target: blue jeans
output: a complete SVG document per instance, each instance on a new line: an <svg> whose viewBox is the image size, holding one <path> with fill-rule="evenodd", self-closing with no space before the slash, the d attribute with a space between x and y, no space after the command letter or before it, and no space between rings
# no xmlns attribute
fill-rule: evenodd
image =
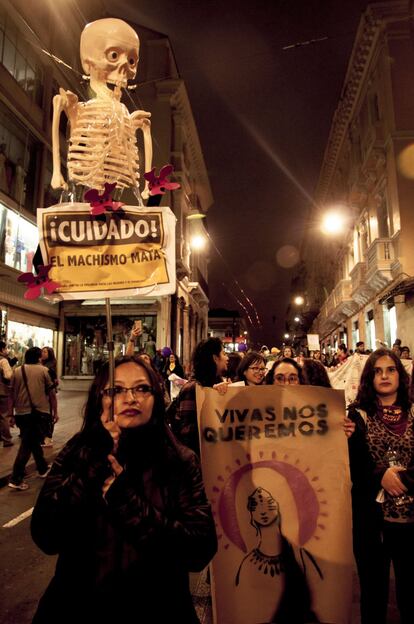
<svg viewBox="0 0 414 624"><path fill-rule="evenodd" d="M47 471L48 465L45 459L41 445L44 435L42 419L47 417L47 414L42 414L38 412L16 416L16 425L20 428L21 436L21 440L20 447L13 466L11 481L16 484L20 484L24 480L25 467L32 453L38 472L42 474Z"/></svg>

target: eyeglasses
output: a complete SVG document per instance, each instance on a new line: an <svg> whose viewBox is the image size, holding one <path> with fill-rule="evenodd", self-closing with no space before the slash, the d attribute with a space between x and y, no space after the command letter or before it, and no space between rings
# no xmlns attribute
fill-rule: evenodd
<svg viewBox="0 0 414 624"><path fill-rule="evenodd" d="M274 381L278 384L295 384L299 383L299 376L293 374L286 376L282 374L278 374L274 376Z"/></svg>
<svg viewBox="0 0 414 624"><path fill-rule="evenodd" d="M135 399L140 398L146 398L153 394L153 388L146 384L142 384L129 388L120 386L116 386L113 388L106 388L102 390L102 394L106 396L112 396L112 395L125 397L129 391L130 391Z"/></svg>
<svg viewBox="0 0 414 624"><path fill-rule="evenodd" d="M267 368L263 367L252 366L247 368L250 370L251 370L256 373L263 373L263 375L266 371L266 369Z"/></svg>

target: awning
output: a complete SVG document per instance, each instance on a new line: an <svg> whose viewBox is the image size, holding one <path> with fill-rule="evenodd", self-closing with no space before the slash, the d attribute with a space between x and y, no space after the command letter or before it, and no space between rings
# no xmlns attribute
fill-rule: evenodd
<svg viewBox="0 0 414 624"><path fill-rule="evenodd" d="M394 297L398 295L414 292L414 277L411 277L404 279L397 284L393 286L384 294L379 298L379 303L384 304Z"/></svg>

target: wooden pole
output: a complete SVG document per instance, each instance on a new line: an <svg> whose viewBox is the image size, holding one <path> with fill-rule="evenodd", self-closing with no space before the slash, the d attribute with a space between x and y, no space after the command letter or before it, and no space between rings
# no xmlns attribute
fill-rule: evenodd
<svg viewBox="0 0 414 624"><path fill-rule="evenodd" d="M107 347L108 351L109 371L109 384L111 392L110 394L111 398L110 421L114 421L114 344L113 337L112 322L110 300L109 298L105 298L106 315L107 327Z"/></svg>

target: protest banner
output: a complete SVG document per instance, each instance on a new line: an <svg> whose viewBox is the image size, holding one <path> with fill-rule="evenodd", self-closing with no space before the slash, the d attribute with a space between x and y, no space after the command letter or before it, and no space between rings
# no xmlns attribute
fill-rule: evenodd
<svg viewBox="0 0 414 624"><path fill-rule="evenodd" d="M307 345L309 350L312 351L319 351L320 349L319 334L307 334Z"/></svg>
<svg viewBox="0 0 414 624"><path fill-rule="evenodd" d="M169 208L141 208L129 206L97 216L91 216L89 204L75 203L56 206L45 209L38 209L38 226L42 256L45 265L52 265L49 275L52 280L59 283L57 291L63 299L75 299L141 295L161 296L174 293L176 285L175 258L175 217Z"/></svg>
<svg viewBox="0 0 414 624"><path fill-rule="evenodd" d="M219 549L212 563L212 593L215 624L263 624L277 621L290 622L320 622L334 624L349 624L352 599L352 557L350 482L347 442L342 426L345 410L343 391L310 386L260 386L256 387L229 387L225 396L212 389L196 387L203 475L206 491L212 506L217 528Z"/></svg>

